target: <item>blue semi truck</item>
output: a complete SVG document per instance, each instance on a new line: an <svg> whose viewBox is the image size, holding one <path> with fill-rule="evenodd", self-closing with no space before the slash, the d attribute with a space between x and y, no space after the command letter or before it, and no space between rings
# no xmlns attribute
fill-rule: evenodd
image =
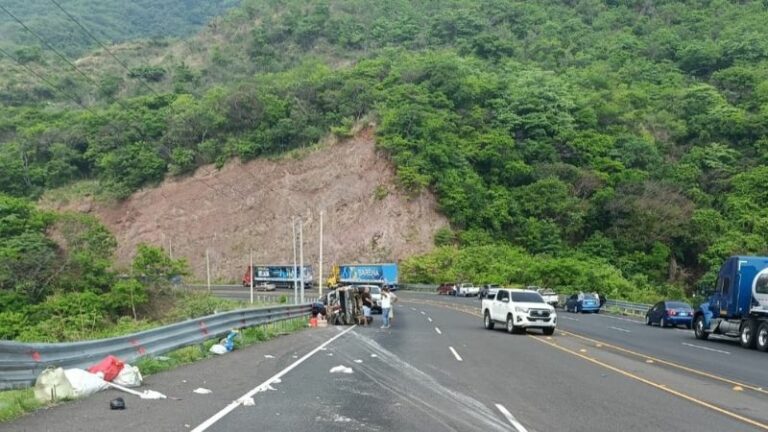
<svg viewBox="0 0 768 432"><path fill-rule="evenodd" d="M286 265L254 265L252 269L247 268L242 280L243 286L248 287L251 282L251 275L254 275L254 285L263 284L274 284L276 288L292 288L294 283L294 274L298 272L299 266ZM313 282L313 273L311 265L305 265L301 273L304 278L305 286L311 286ZM296 281L301 282L300 277Z"/></svg>
<svg viewBox="0 0 768 432"><path fill-rule="evenodd" d="M741 345L746 348L756 348L763 352L768 351L768 257L742 256L734 256L727 259L720 269L714 292L702 303L694 314L693 325L696 338L706 340L711 333L738 338Z"/></svg>
<svg viewBox="0 0 768 432"><path fill-rule="evenodd" d="M334 267L328 280L328 286L332 287L340 285L360 285L364 284L386 286L392 289L397 289L398 281L398 266L394 263L381 263L379 264L345 264Z"/></svg>

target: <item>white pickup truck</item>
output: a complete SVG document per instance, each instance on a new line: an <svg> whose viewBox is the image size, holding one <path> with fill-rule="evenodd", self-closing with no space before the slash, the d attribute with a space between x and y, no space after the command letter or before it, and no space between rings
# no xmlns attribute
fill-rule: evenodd
<svg viewBox="0 0 768 432"><path fill-rule="evenodd" d="M457 296L477 296L480 291L480 287L474 286L474 284L468 283L461 283L457 288Z"/></svg>
<svg viewBox="0 0 768 432"><path fill-rule="evenodd" d="M556 308L559 303L559 298L558 294L554 292L554 290L547 288L532 287L528 287L529 290L534 290L540 294L546 303Z"/></svg>
<svg viewBox="0 0 768 432"><path fill-rule="evenodd" d="M497 291L495 297L482 300L482 310L485 328L490 330L494 328L495 323L505 323L508 333L522 333L528 328L540 328L545 335L553 335L557 324L557 316L554 307L546 303L539 293L531 290L511 289L502 288Z"/></svg>

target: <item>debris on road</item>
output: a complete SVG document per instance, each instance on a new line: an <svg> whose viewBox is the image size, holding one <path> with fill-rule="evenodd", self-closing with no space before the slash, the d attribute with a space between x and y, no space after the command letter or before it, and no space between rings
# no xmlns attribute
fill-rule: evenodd
<svg viewBox="0 0 768 432"><path fill-rule="evenodd" d="M109 355L98 363L88 368L88 372L98 375L106 381L113 381L124 367L124 362L118 358L112 355Z"/></svg>
<svg viewBox="0 0 768 432"><path fill-rule="evenodd" d="M116 384L126 387L138 387L142 385L143 379L140 371L138 367L129 364L125 364L120 372L117 376L113 381Z"/></svg>
<svg viewBox="0 0 768 432"><path fill-rule="evenodd" d="M249 398L245 398L239 401L240 404L244 406L255 406L255 402L253 398L251 397L247 397Z"/></svg>
<svg viewBox="0 0 768 432"><path fill-rule="evenodd" d="M357 360L354 360L354 362L360 364L358 363L363 363L363 360L359 359L355 359Z"/></svg>
<svg viewBox="0 0 768 432"><path fill-rule="evenodd" d="M110 401L110 409L113 410L124 410L126 407L124 399L121 396Z"/></svg>
<svg viewBox="0 0 768 432"><path fill-rule="evenodd" d="M139 392L122 386L114 383L107 383L108 386L116 389L139 397L142 399L152 400L163 399L167 399L167 396L159 392L152 390L144 390L143 392Z"/></svg>
<svg viewBox="0 0 768 432"><path fill-rule="evenodd" d="M44 403L56 402L61 400L74 398L74 390L71 384L67 378L62 368L47 368L39 375L35 383L34 390L34 395L39 402Z"/></svg>
<svg viewBox="0 0 768 432"><path fill-rule="evenodd" d="M209 350L210 352L218 355L222 355L228 353L226 347L220 344L213 344Z"/></svg>
<svg viewBox="0 0 768 432"><path fill-rule="evenodd" d="M378 357L377 354L372 354L370 355L373 359L374 358Z"/></svg>
<svg viewBox="0 0 768 432"><path fill-rule="evenodd" d="M193 389L193 393L200 394L208 394L212 393L212 391L208 389L204 388L198 388L194 390Z"/></svg>
<svg viewBox="0 0 768 432"><path fill-rule="evenodd" d="M106 388L107 386L107 382L97 375L81 369L71 368L73 369L66 369L64 372L67 379L70 383L73 389L73 398L84 398L96 393Z"/></svg>
<svg viewBox="0 0 768 432"><path fill-rule="evenodd" d="M341 365L334 367L330 369L330 373L338 373L351 374L354 372L351 368Z"/></svg>
<svg viewBox="0 0 768 432"><path fill-rule="evenodd" d="M273 359L276 358L272 355L266 354L268 355L264 355L265 358L269 359Z"/></svg>

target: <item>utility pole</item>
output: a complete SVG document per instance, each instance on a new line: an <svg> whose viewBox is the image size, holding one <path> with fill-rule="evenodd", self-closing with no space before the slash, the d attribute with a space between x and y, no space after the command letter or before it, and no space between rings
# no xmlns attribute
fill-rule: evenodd
<svg viewBox="0 0 768 432"><path fill-rule="evenodd" d="M251 248L250 253L250 285L250 304L253 304L254 300L254 281L253 260L253 253Z"/></svg>
<svg viewBox="0 0 768 432"><path fill-rule="evenodd" d="M206 247L206 263L207 279L207 283L208 291L211 292L211 287L210 266L209 255L209 251Z"/></svg>
<svg viewBox="0 0 768 432"><path fill-rule="evenodd" d="M293 233L292 235L293 257L293 270L294 292L294 304L298 304L298 290L297 267L297 261L296 238L296 234L295 217L292 217L292 229Z"/></svg>
<svg viewBox="0 0 768 432"><path fill-rule="evenodd" d="M319 248L319 272L318 281L319 293L319 297L322 298L323 292L323 217L324 211L320 210L320 225Z"/></svg>
<svg viewBox="0 0 768 432"><path fill-rule="evenodd" d="M300 261L300 275L301 273L300 287L301 291L300 294L301 299L300 303L303 304L304 302L305 279L304 274L304 266L303 243L303 223L302 219L299 219L299 239Z"/></svg>
<svg viewBox="0 0 768 432"><path fill-rule="evenodd" d="M172 242L172 238L170 238L168 239L169 245L169 256L172 260L173 258Z"/></svg>

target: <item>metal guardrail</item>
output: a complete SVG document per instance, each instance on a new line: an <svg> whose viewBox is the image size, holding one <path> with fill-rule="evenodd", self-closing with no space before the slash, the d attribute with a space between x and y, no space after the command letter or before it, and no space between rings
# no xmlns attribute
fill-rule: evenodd
<svg viewBox="0 0 768 432"><path fill-rule="evenodd" d="M397 286L399 290L410 291L432 292L436 292L438 285L428 284L401 284Z"/></svg>
<svg viewBox="0 0 768 432"><path fill-rule="evenodd" d="M229 311L177 323L115 338L67 343L23 343L8 341L0 341L0 389L20 388L32 385L37 377L46 367L53 366L68 368L86 368L96 363L108 355L114 355L127 362L149 355L159 355L185 346L197 344L211 338L222 336L234 328L251 327L309 315L311 311L311 304L280 306Z"/></svg>
<svg viewBox="0 0 768 432"><path fill-rule="evenodd" d="M617 300L612 300L608 299L605 304L605 306L619 309L621 312L632 315L643 315L653 306L647 304L635 303Z"/></svg>

